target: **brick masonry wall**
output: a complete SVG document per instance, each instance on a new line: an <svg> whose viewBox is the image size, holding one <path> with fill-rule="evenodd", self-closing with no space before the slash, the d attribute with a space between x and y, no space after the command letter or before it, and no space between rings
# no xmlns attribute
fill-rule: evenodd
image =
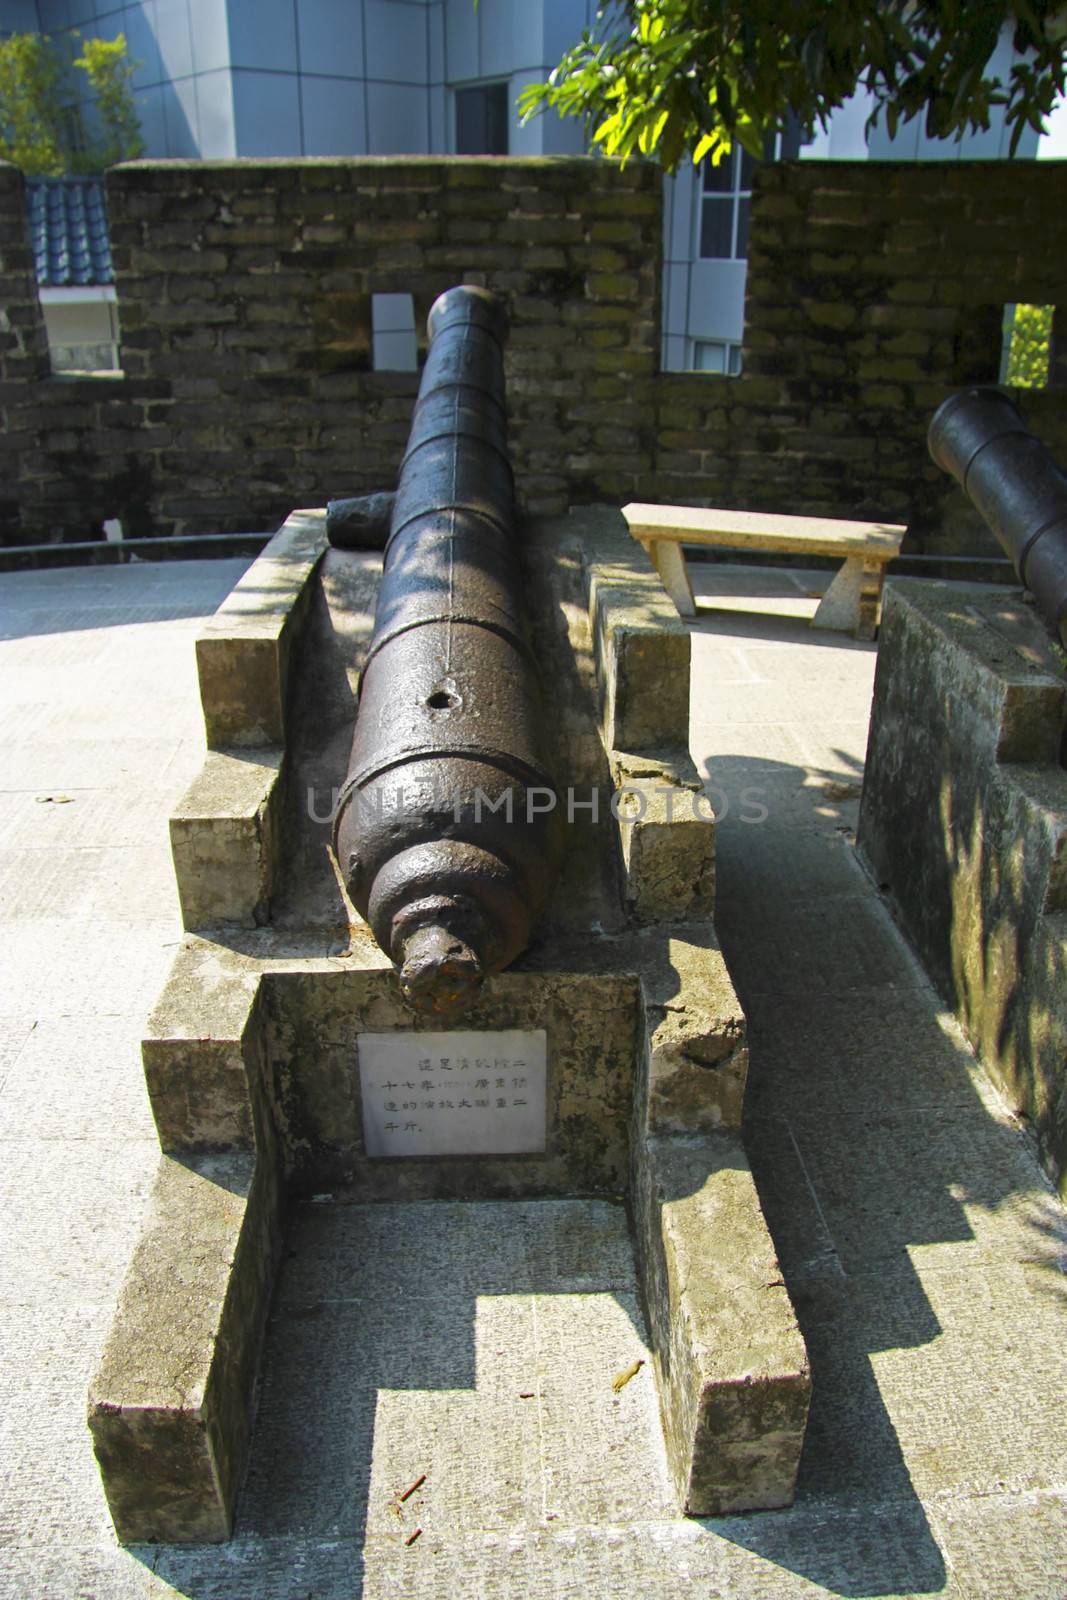
<svg viewBox="0 0 1067 1600"><path fill-rule="evenodd" d="M1004 307L1010 303L1067 303L1067 219L1063 163L994 161L908 164L803 162L764 168L758 174L750 235L743 376L733 380L664 375L658 380L657 453L649 486L657 499L687 501L896 520L909 525L908 548L948 553L999 549L958 488L929 461L924 440L931 415L944 398L968 382L997 383ZM1017 392L1031 425L1067 463L1067 388Z"/></svg>
<svg viewBox="0 0 1067 1600"><path fill-rule="evenodd" d="M0 533L19 528L21 508L29 493L29 457L39 441L32 428L32 411L39 389L49 367L46 335L37 295L26 215L24 185L20 170L0 162L0 425Z"/></svg>
<svg viewBox="0 0 1067 1600"><path fill-rule="evenodd" d="M513 325L506 358L512 448L521 500L532 511L561 509L568 501L653 499L907 521L911 547L943 551L996 548L960 493L926 460L925 429L936 404L961 383L996 380L1003 304L1016 300L1055 303L1062 284L1067 211L1061 204L1059 163L793 164L760 171L752 214L744 371L738 378L658 373L660 185L654 168L586 160L383 159L129 164L109 173L109 201L120 307L123 377L52 378L31 274L21 175L0 164L0 469L0 538L9 543L85 536L106 517L121 516L128 534L270 529L294 507L394 483L416 389L416 376L371 370L371 295L411 292L421 333L434 295L466 278L505 296ZM1065 390L1026 395L1032 425L1067 459Z"/></svg>
<svg viewBox="0 0 1067 1600"><path fill-rule="evenodd" d="M128 515L130 532L150 532L151 522L143 431L149 402L159 386L147 381L138 385L118 376L84 378L51 376L45 325L36 290L22 175L14 166L0 162L0 544L18 544L90 537L106 517Z"/></svg>
<svg viewBox="0 0 1067 1600"><path fill-rule="evenodd" d="M559 509L571 499L626 499L652 458L652 428L640 387L655 371L658 254L645 246L659 222L658 183L652 170L583 161L470 161L429 158L297 162L133 163L109 173L109 206L118 291L124 377L119 380L36 380L13 405L27 416L20 479L21 518L7 539L47 538L106 516L122 515L127 533L251 530L276 526L292 508L394 483L407 434L417 377L372 371L371 295L411 292L421 334L436 294L465 279L503 294L512 317L507 363L512 452L522 499L530 510ZM63 484L69 505L65 520L52 500ZM101 395L79 424L74 410ZM3 193L15 204L10 168Z"/></svg>

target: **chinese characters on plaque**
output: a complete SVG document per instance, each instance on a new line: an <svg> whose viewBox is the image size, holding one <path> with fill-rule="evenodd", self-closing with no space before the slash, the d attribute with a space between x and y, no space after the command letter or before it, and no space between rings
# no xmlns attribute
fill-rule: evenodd
<svg viewBox="0 0 1067 1600"><path fill-rule="evenodd" d="M478 1032L361 1034L357 1042L365 1149L369 1157L459 1155L501 1155L544 1152L546 1141L547 1041L545 1031Z"/></svg>

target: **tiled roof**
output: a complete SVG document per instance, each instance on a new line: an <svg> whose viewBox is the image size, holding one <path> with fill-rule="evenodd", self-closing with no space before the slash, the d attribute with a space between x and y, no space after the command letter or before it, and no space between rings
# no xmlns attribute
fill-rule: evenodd
<svg viewBox="0 0 1067 1600"><path fill-rule="evenodd" d="M26 185L31 235L38 288L51 288L109 284L114 282L103 181L98 178L28 178Z"/></svg>

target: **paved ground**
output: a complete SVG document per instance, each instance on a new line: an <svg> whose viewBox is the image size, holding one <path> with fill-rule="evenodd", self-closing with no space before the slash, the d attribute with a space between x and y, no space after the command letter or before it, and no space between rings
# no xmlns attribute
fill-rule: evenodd
<svg viewBox="0 0 1067 1600"><path fill-rule="evenodd" d="M722 816L718 926L752 1030L751 1135L760 1188L814 1362L815 1396L796 1507L763 1516L694 1523L671 1509L647 1368L615 1397L602 1384L603 1358L627 1367L644 1341L622 1211L574 1204L417 1208L398 1247L401 1208L354 1209L340 1225L315 1206L297 1216L272 1321L255 1449L234 1543L225 1550L117 1549L84 1426L84 1394L135 1237L157 1150L137 1055L141 1027L178 937L165 817L201 760L190 638L242 568L231 561L6 575L0 600L0 1208L0 1596L282 1599L370 1596L635 1597L953 1596L953 1600L1063 1600L1067 1593L1067 1227L1025 1140L985 1083L859 869L851 851L874 660L874 648L812 632L805 575L698 567L697 588L721 607L694 625L693 753L709 773ZM425 1470L428 1479L396 1515L396 1496Z"/></svg>

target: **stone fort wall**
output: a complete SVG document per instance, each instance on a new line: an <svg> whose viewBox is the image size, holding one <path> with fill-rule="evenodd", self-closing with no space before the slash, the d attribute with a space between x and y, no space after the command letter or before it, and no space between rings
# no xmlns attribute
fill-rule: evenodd
<svg viewBox="0 0 1067 1600"><path fill-rule="evenodd" d="M505 296L513 324L506 356L510 430L520 498L530 512L555 511L574 501L651 499L906 521L912 548L943 552L996 548L961 495L926 459L925 428L937 403L961 383L997 380L1003 307L1013 301L1056 304L1067 253L1060 163L790 164L761 170L753 203L743 373L737 377L659 372L660 181L656 168L586 159L405 158L133 163L111 170L108 189L122 339L121 376L52 377L34 283L20 172L0 164L0 539L9 544L84 537L112 516L132 535L273 529L292 508L394 483L417 385L415 374L373 370L370 302L375 293L411 293L420 334L435 294L466 278ZM1032 426L1067 457L1067 391L1053 388L1024 395Z"/></svg>

